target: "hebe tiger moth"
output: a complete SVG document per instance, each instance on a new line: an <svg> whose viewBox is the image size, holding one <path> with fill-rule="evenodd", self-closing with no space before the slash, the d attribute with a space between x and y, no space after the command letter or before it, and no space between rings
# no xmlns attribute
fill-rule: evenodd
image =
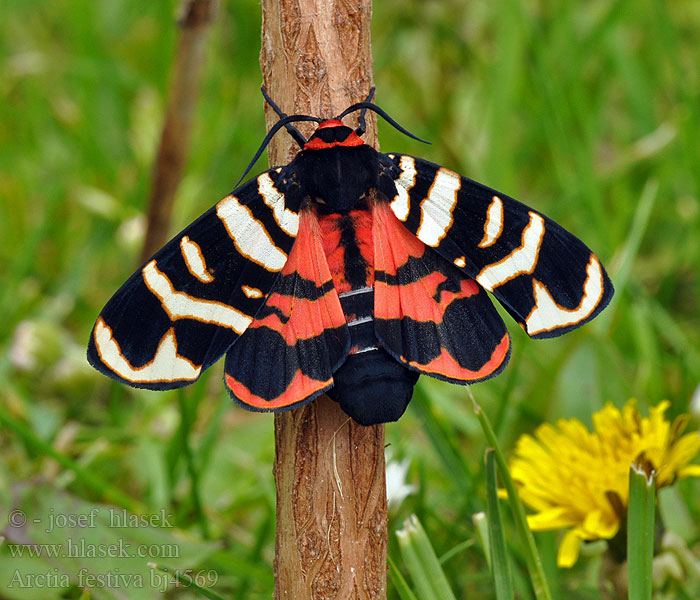
<svg viewBox="0 0 700 600"><path fill-rule="evenodd" d="M89 341L88 360L99 371L131 386L161 390L189 385L226 352L225 385L236 402L253 411L282 411L297 407L327 391L356 422L367 425L397 420L406 409L419 373L464 385L496 376L507 363L511 346L507 329L485 292L490 292L533 339L559 336L592 319L608 304L614 289L598 258L582 242L549 218L509 197L447 169L413 156L380 153L363 142L365 110L371 109L405 133L415 138L370 101L374 92L333 119L286 115L263 93L280 118L268 134L246 173L278 130L285 126L302 148L288 165L274 168L241 185L165 245L117 291L100 314ZM318 122L316 132L307 141L291 123L301 121ZM342 124L342 118L360 109L359 126L354 130Z"/></svg>

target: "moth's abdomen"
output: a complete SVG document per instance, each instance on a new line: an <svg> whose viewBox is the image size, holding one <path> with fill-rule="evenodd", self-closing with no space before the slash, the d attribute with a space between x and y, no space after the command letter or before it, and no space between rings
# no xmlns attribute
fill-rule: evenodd
<svg viewBox="0 0 700 600"><path fill-rule="evenodd" d="M368 425L397 420L403 413L410 400L418 374L407 369L392 357L378 344L374 327L374 256L372 224L372 213L365 208L344 214L335 213L319 216L324 250L350 334L351 346L349 355L345 362L334 374L334 386L327 392L330 397L338 402L346 413L360 424Z"/></svg>
<svg viewBox="0 0 700 600"><path fill-rule="evenodd" d="M338 294L351 337L351 354L373 351L377 346L373 323L374 301L374 269L372 227L372 213L365 209L352 211L346 214L333 213L326 215L319 215L319 223L324 249L335 288Z"/></svg>
<svg viewBox="0 0 700 600"><path fill-rule="evenodd" d="M326 392L332 399L338 402L343 410L358 423L366 426L399 420L411 399L414 386L420 374L405 368L392 357L383 348L379 347L371 351L350 355L342 366L334 375L334 387Z"/></svg>

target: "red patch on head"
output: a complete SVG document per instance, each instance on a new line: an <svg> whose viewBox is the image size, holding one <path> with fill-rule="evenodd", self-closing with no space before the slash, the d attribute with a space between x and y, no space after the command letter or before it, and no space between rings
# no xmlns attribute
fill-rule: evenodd
<svg viewBox="0 0 700 600"><path fill-rule="evenodd" d="M363 146L364 142L353 129L346 138L342 141L337 141L327 142L315 135L304 145L304 150L318 150L331 148L336 146L347 147ZM321 129L344 128L346 127L339 119L331 119L321 122L318 127L317 131Z"/></svg>
<svg viewBox="0 0 700 600"><path fill-rule="evenodd" d="M343 122L337 119L329 119L331 120L326 120L321 122L318 126L318 129L343 126Z"/></svg>
<svg viewBox="0 0 700 600"><path fill-rule="evenodd" d="M317 150L330 148L338 144L336 142L328 143L323 141L320 137L312 137L304 146L304 150Z"/></svg>
<svg viewBox="0 0 700 600"><path fill-rule="evenodd" d="M338 145L343 146L356 146L363 145L364 142L353 130L348 137L342 142L339 142Z"/></svg>

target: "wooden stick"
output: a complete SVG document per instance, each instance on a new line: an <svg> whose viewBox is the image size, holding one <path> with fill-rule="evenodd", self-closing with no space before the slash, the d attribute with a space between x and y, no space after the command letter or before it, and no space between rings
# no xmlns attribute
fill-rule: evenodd
<svg viewBox="0 0 700 600"><path fill-rule="evenodd" d="M386 597L387 524L384 449L384 426L363 427L355 423L328 396L324 396L297 410L275 415L276 456L274 469L277 491L277 525L274 599L279 600L314 600L323 598L343 600L376 600ZM366 96L373 82L370 37L371 0L262 0L263 22L261 64L264 84L271 97L287 113L331 117ZM289 135L280 132L270 146L270 161L272 165L286 164L299 151ZM376 147L376 121L373 114L368 113L366 142ZM298 127L307 138L314 128L302 122ZM268 126L276 122L277 116L266 107Z"/></svg>
<svg viewBox="0 0 700 600"><path fill-rule="evenodd" d="M373 600L386 598L386 563L387 529L384 451L384 425L363 427L351 420L333 400L324 395L317 400L299 409L275 416L276 457L274 470L277 490L277 528L275 566L275 600L319 600L325 598Z"/></svg>
<svg viewBox="0 0 700 600"><path fill-rule="evenodd" d="M179 23L180 31L170 84L167 109L153 175L153 180L147 222L147 229L141 256L141 263L146 260L170 238L170 222L175 196L180 180L189 144L189 137L203 70L206 34L217 5L216 0L188 0Z"/></svg>

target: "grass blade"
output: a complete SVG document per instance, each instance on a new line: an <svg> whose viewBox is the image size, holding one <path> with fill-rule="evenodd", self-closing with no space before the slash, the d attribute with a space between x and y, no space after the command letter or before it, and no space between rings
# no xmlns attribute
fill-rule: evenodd
<svg viewBox="0 0 700 600"><path fill-rule="evenodd" d="M490 545L488 518L484 512L478 512L473 515L472 518L477 537L482 547L484 556L485 556L489 569L492 573L492 555Z"/></svg>
<svg viewBox="0 0 700 600"><path fill-rule="evenodd" d="M404 523L404 528L396 532L402 555L415 586L417 593L417 597L421 600L455 600L455 597L449 585L446 577L428 537L415 514L410 516Z"/></svg>
<svg viewBox="0 0 700 600"><path fill-rule="evenodd" d="M630 488L630 501L628 513L628 538L627 542L628 564L629 596L630 600L652 600L652 565L654 545L655 489L655 481L656 477L654 472L647 473L643 465L634 462L630 468L629 484Z"/></svg>
<svg viewBox="0 0 700 600"><path fill-rule="evenodd" d="M474 539L468 539L461 542L449 550L439 557L440 564L444 565L455 556L466 549L474 545Z"/></svg>
<svg viewBox="0 0 700 600"><path fill-rule="evenodd" d="M196 404L192 403L192 399L188 399L184 390L180 389L176 391L181 422L179 430L181 447L184 455L187 469L190 479L190 493L193 506L204 539L209 539L209 531L208 522L202 504L200 490L200 472L195 464L194 453L190 441L190 434L194 420L196 417ZM199 394L203 393L205 388L204 385L198 387Z"/></svg>
<svg viewBox="0 0 700 600"><path fill-rule="evenodd" d="M658 181L652 179L647 182L643 190L638 204L626 239L611 270L614 274L616 294L609 307L593 325L599 333L609 330L621 301L623 293L627 286L634 263L638 256L642 242L648 228L652 211L659 189Z"/></svg>
<svg viewBox="0 0 700 600"><path fill-rule="evenodd" d="M469 387L466 388L473 403L475 412L483 428L487 441L493 448L495 459L500 469L503 482L513 513L515 525L523 544L523 550L535 595L538 600L551 600L551 595L545 575L542 561L537 549L532 533L527 523L524 507L519 497L513 480L510 475L505 458L501 450L492 427L486 415L476 401Z"/></svg>
<svg viewBox="0 0 700 600"><path fill-rule="evenodd" d="M388 573L401 600L418 600L414 594L392 558L391 554L387 554L387 559L389 567Z"/></svg>
<svg viewBox="0 0 700 600"><path fill-rule="evenodd" d="M514 596L510 567L506 548L506 544L500 507L498 496L496 466L494 458L494 451L490 447L486 451L486 473L488 532L492 570L495 586L497 600L512 600Z"/></svg>
<svg viewBox="0 0 700 600"><path fill-rule="evenodd" d="M474 495L473 482L474 478L463 456L458 450L454 441L454 435L443 426L433 412L430 399L424 391L419 386L415 388L412 406L423 426L423 430L428 437L438 457L443 465L445 472L450 474L453 480L465 498Z"/></svg>

